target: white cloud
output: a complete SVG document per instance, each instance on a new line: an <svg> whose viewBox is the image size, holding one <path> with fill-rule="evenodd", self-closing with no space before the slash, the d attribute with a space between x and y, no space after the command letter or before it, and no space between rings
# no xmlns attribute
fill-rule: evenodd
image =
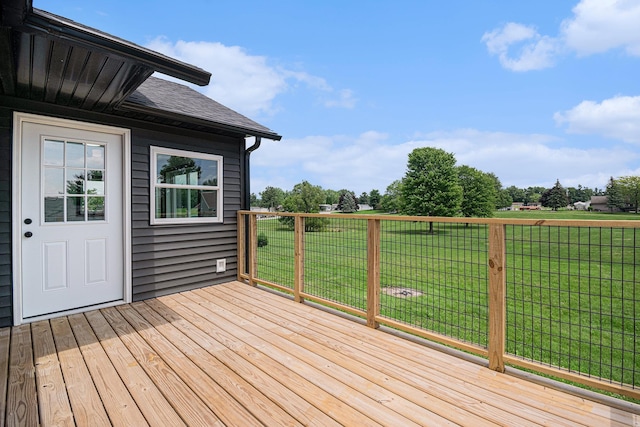
<svg viewBox="0 0 640 427"><path fill-rule="evenodd" d="M498 55L501 65L505 68L514 71L525 71L536 70L550 67L554 65L553 60L557 50L557 41L551 37L545 36L541 36L533 27L515 23L509 23L502 27L486 33L482 36L482 41L486 43L489 53L493 55Z"/></svg>
<svg viewBox="0 0 640 427"><path fill-rule="evenodd" d="M573 16L564 20L559 27L559 35L555 37L539 34L534 27L512 22L484 34L481 40L485 43L490 54L497 55L502 66L512 71L526 71L542 69L553 66L557 58L566 52L573 51L582 56L605 52L612 49L623 48L629 55L640 56L640 3L636 0L581 0L573 9Z"/></svg>
<svg viewBox="0 0 640 427"><path fill-rule="evenodd" d="M353 90L345 89L338 92L338 98L324 100L324 107L338 107L350 109L354 108L357 100L354 96Z"/></svg>
<svg viewBox="0 0 640 427"><path fill-rule="evenodd" d="M561 34L567 46L575 51L580 55L587 55L604 52L611 49L624 48L629 55L640 56L640 3L636 0L583 0L573 8L574 16L564 21L561 26Z"/></svg>
<svg viewBox="0 0 640 427"><path fill-rule="evenodd" d="M554 113L554 119L558 125L567 125L566 132L581 134L595 134L632 143L640 143L640 96L618 96L603 101L599 103L587 100L582 102L570 110Z"/></svg>
<svg viewBox="0 0 640 427"><path fill-rule="evenodd" d="M178 41L174 43L163 37L159 37L147 44L148 48L185 62L196 65L212 73L211 83L206 87L193 87L213 99L248 116L271 115L279 110L276 102L277 96L289 90L298 83L302 83L308 88L316 92L316 96L321 98L337 94L338 100L332 103L323 102L327 107L353 108L355 100L350 91L336 91L322 78L298 71L293 71L271 65L267 57L249 54L240 46L228 46L215 42Z"/></svg>
<svg viewBox="0 0 640 427"><path fill-rule="evenodd" d="M504 186L515 185L519 187L538 185L551 187L557 178L565 186L604 187L610 176L621 176L628 173L632 164L637 164L640 154L620 146L603 149L574 148L566 146L563 140L549 135L489 132L472 129L461 129L453 131L428 133L400 143L393 143L389 135L373 131L366 132L356 137L340 136L315 136L298 139L285 139L276 143L266 142L252 156L252 192L257 194L269 185L289 190L303 179L327 189L337 190L347 188L359 194L375 188L384 193L387 185L405 175L408 154L415 148L429 146L443 149L454 154L459 165L465 164L487 172L493 172L500 178Z"/></svg>

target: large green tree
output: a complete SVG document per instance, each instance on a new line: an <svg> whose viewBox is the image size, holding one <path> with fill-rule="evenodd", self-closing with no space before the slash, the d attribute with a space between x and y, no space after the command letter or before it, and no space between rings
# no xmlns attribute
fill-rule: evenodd
<svg viewBox="0 0 640 427"><path fill-rule="evenodd" d="M285 191L279 188L275 187L268 186L260 193L261 201L261 206L269 209L274 210L281 206L284 201L286 195Z"/></svg>
<svg viewBox="0 0 640 427"><path fill-rule="evenodd" d="M610 211L614 211L616 209L623 209L626 205L625 199L623 194L617 181L611 176L606 188L607 202L607 206L609 207Z"/></svg>
<svg viewBox="0 0 640 427"><path fill-rule="evenodd" d="M458 172L458 181L462 188L462 202L460 208L461 212L464 217L492 217L496 206L496 193L495 180L486 173L469 166L463 165L457 168Z"/></svg>
<svg viewBox="0 0 640 427"><path fill-rule="evenodd" d="M457 169L455 165L456 161L454 155L443 150L431 147L416 148L409 154L407 170L401 186L402 204L402 212L407 215L430 216L454 216L459 214L462 201L463 190L458 181ZM430 223L430 232L434 231Z"/></svg>
<svg viewBox="0 0 640 427"><path fill-rule="evenodd" d="M325 199L325 203L330 205L337 204L339 200L340 194L340 192L335 190L327 189L326 191L325 189L325 194L326 198Z"/></svg>
<svg viewBox="0 0 640 427"><path fill-rule="evenodd" d="M624 176L617 179L616 181L619 187L621 193L626 203L634 207L635 213L638 213L640 202L640 176Z"/></svg>
<svg viewBox="0 0 640 427"><path fill-rule="evenodd" d="M292 191L288 194L283 203L283 207L286 212L319 213L320 204L324 203L326 195L324 190L319 186L315 186L306 181L295 185ZM314 218L305 219L305 231L323 231L329 220L326 218ZM279 221L292 229L294 221L292 217L281 217Z"/></svg>
<svg viewBox="0 0 640 427"><path fill-rule="evenodd" d="M555 185L551 188L544 191L540 198L541 205L545 207L549 207L556 211L560 208L565 208L569 204L569 200L566 189L564 189L558 179Z"/></svg>

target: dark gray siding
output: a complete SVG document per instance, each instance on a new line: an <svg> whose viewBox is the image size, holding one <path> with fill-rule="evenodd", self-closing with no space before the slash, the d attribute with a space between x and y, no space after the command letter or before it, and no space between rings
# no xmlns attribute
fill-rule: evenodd
<svg viewBox="0 0 640 427"><path fill-rule="evenodd" d="M0 108L0 327L10 326L12 323L12 280L11 267L12 263L11 250L11 158L12 124L12 114L10 110Z"/></svg>
<svg viewBox="0 0 640 427"><path fill-rule="evenodd" d="M236 212L241 207L241 154L244 147L244 139L194 133L188 134L184 132L177 135L133 129L132 134L132 259L133 299L137 300L224 282L235 279L237 272L237 223ZM150 145L214 154L223 155L224 175L224 222L220 224L170 225L150 225L149 150ZM226 273L216 273L216 259L226 258Z"/></svg>

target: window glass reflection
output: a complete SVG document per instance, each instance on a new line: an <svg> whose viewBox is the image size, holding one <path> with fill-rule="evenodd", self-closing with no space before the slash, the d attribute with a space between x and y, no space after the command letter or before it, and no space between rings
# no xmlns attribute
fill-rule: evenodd
<svg viewBox="0 0 640 427"><path fill-rule="evenodd" d="M43 150L43 164L51 166L64 166L64 141L45 140Z"/></svg>
<svg viewBox="0 0 640 427"><path fill-rule="evenodd" d="M68 222L81 221L85 221L85 198L81 196L82 197L68 197L67 200L67 218L66 218Z"/></svg>

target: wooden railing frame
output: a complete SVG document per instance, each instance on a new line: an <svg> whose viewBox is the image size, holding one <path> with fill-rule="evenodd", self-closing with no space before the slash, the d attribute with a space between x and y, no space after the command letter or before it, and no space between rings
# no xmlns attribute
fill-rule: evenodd
<svg viewBox="0 0 640 427"><path fill-rule="evenodd" d="M379 215L355 215L341 214L340 218L367 219L367 298L366 311L306 293L304 289L304 252L305 218L326 218L328 214L272 213L268 215L294 216L294 289L261 279L257 276L257 216L262 212L238 211L238 254L238 281L247 281L252 287L260 283L293 295L295 301L300 302L307 300L323 304L366 319L367 326L377 328L382 324L446 345L488 358L488 368L498 372L505 372L507 364L633 398L640 399L640 389L611 383L517 357L506 353L506 240L506 225L580 227L640 228L640 221L554 220L440 217L389 216ZM420 329L380 315L380 260L381 220L393 221L432 222L482 224L489 226L488 245L488 302L489 308L488 327L489 331L487 349L431 331ZM245 216L249 216L249 231L245 231ZM244 251L244 243L248 240L249 251ZM246 252L249 260L242 259Z"/></svg>

